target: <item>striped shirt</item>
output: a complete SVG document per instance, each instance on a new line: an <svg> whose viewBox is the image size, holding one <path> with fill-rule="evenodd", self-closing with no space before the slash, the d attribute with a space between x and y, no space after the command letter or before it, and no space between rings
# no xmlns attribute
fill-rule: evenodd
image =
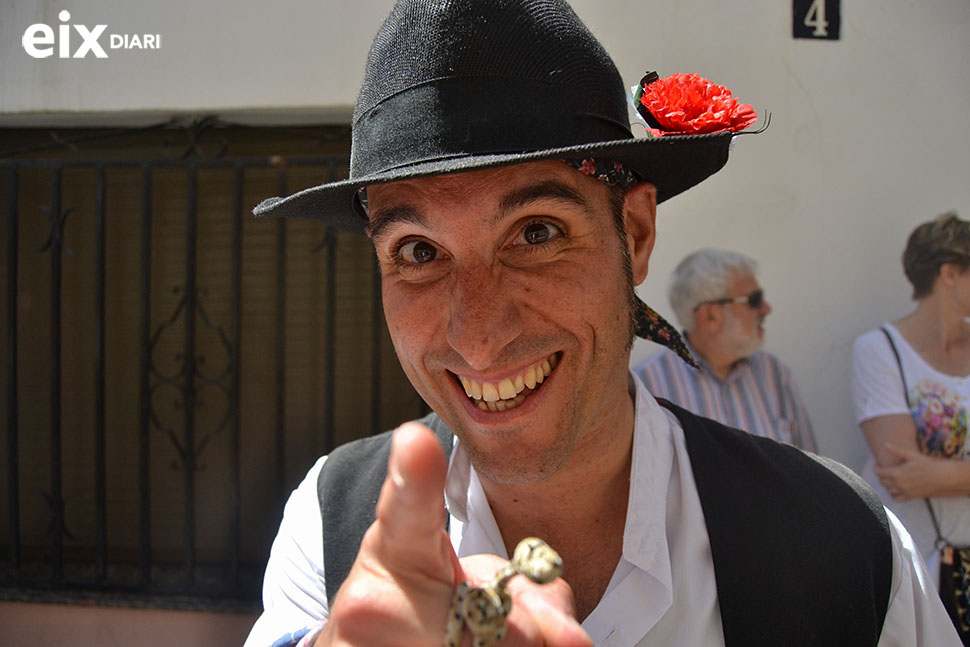
<svg viewBox="0 0 970 647"><path fill-rule="evenodd" d="M691 367L665 347L634 368L654 396L663 398L693 412L750 433L790 444L812 452L817 451L814 435L805 409L799 397L789 369L770 353L761 350L739 362L724 381L712 372L708 363L692 348L690 350L702 368L698 370Z"/></svg>

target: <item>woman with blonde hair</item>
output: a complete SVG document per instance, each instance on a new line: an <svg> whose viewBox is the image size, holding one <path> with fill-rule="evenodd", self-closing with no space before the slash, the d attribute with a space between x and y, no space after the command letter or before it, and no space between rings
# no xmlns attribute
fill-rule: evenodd
<svg viewBox="0 0 970 647"><path fill-rule="evenodd" d="M902 318L865 333L856 340L853 351L853 391L857 420L873 454L862 474L907 527L933 574L939 576L941 597L965 645L970 645L970 461L964 460L970 452L967 433L970 402L970 225L951 211L919 226L910 234L902 259L906 277L912 285L916 308Z"/></svg>

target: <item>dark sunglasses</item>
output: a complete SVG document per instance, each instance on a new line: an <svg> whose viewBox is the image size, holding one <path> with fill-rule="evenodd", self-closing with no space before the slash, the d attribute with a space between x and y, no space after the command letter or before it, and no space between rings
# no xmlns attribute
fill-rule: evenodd
<svg viewBox="0 0 970 647"><path fill-rule="evenodd" d="M764 294L762 289L758 289L747 295L719 299L701 302L695 306L694 311L707 304L716 305L721 305L731 303L745 303L751 308L756 310L761 308L764 302Z"/></svg>

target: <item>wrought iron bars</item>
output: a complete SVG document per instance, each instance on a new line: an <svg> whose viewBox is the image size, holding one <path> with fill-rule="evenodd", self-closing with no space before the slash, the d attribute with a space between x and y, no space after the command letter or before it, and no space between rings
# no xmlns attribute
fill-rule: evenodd
<svg viewBox="0 0 970 647"><path fill-rule="evenodd" d="M182 371L196 377L182 381L182 438L184 490L184 592L194 593L196 563L194 522L196 458L213 432L199 436L193 414L200 385L217 384L227 395L230 409L218 429L228 428L230 461L229 484L231 539L228 549L232 575L225 590L237 590L240 584L242 517L240 457L240 350L242 342L242 233L244 172L249 168L277 168L281 194L286 192L287 172L274 159L239 158L227 160L96 160L74 161L34 160L18 161L0 160L0 168L7 167L6 280L7 465L8 571L15 584L32 584L158 592L152 546L151 443L156 434L152 424L153 361L152 298L153 192L154 172L163 167L184 168L187 188L185 285L183 296L184 341ZM112 222L120 216L110 210L107 172L121 166L141 172L140 256L136 270L140 287L138 311L139 420L137 430L138 503L136 586L116 578L109 559L110 521L106 475L109 469L106 346L106 239ZM66 533L63 486L62 399L62 257L67 210L62 203L63 171L68 168L85 168L94 172L94 341L92 349L94 397L93 487L95 506L92 581L80 581L73 574L65 581L64 548ZM49 238L45 248L50 257L50 439L50 520L49 578L26 577L21 571L21 493L18 342L19 247L21 243L20 172L26 168L50 170ZM197 175L200 168L225 167L232 172L231 307L227 333L207 319L196 278ZM334 445L334 413L337 235L329 230L325 232L327 302L324 327L323 442L325 452ZM196 322L218 330L231 360L225 375L201 379L195 357ZM376 290L371 300L374 313L371 388L371 431L380 430L381 377L379 295ZM276 309L280 331L285 323L286 228L277 224L278 286ZM332 181L345 160L330 158L286 159L287 166L316 165L324 167ZM283 443L285 369L278 374L279 394L277 402L278 442ZM277 472L283 472L282 444L277 445ZM276 347L282 359L285 337L281 332ZM376 271L372 285L379 286Z"/></svg>

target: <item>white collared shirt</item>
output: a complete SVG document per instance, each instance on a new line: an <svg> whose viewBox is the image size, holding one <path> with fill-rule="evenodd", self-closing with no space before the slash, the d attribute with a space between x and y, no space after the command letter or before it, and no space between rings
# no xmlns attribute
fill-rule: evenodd
<svg viewBox="0 0 970 647"><path fill-rule="evenodd" d="M708 535L689 462L682 429L673 414L659 406L638 378L631 377L636 399L636 416L629 499L622 556L600 603L582 623L598 647L720 646L724 644ZM246 647L267 647L288 632L324 619L328 615L324 581L322 534L316 483L324 459L320 459L288 501L278 536L274 542L264 580L264 610L246 643ZM957 646L961 645L907 532L890 513L893 550L892 593L879 647ZM456 441L450 461L445 496L451 516L449 535L459 557L487 552L508 558L503 541L476 473L460 443Z"/></svg>

